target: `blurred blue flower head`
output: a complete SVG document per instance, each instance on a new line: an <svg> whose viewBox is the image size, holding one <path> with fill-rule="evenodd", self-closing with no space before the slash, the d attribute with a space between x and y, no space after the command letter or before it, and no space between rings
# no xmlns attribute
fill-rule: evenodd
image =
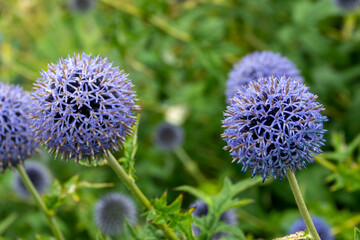
<svg viewBox="0 0 360 240"><path fill-rule="evenodd" d="M204 202L200 200L196 200L195 202L190 205L190 208L195 208L193 212L193 216L200 217L206 216L208 213L208 205ZM220 217L220 221L222 221L230 225L237 225L238 223L236 214L234 210L230 209L222 214ZM213 240L219 239L226 236L227 236L231 235L226 233L220 232L219 232L212 235L211 238ZM195 236L199 235L201 231L199 228L194 225L192 225L193 232Z"/></svg>
<svg viewBox="0 0 360 240"><path fill-rule="evenodd" d="M263 78L250 83L248 88L243 88L236 93L230 104L224 114L223 126L225 130L221 137L227 142L226 150L230 150L233 161L242 164L242 171L246 171L249 167L252 171L252 177L256 175L260 175L264 178L272 176L280 179L286 176L286 170L289 169L294 172L303 168L309 163L314 161L313 153L321 153L320 147L324 144L323 134L327 131L323 129L323 123L327 118L322 116L320 112L323 110L323 106L316 102L317 96L307 91L309 88L304 85L300 79L295 80L283 76L281 77L273 76L268 78Z"/></svg>
<svg viewBox="0 0 360 240"><path fill-rule="evenodd" d="M170 151L175 149L181 145L183 141L184 137L184 132L182 128L176 125L175 125L165 122L158 125L155 131L155 136L154 141L155 139L155 144L161 149Z"/></svg>
<svg viewBox="0 0 360 240"><path fill-rule="evenodd" d="M51 183L51 176L47 168L42 164L35 162L28 161L25 165L25 170L36 190L41 194L45 192L47 190ZM27 189L21 179L18 173L17 173L15 174L14 175L13 182L13 186L15 191L19 196L23 198L27 198L31 196L30 195Z"/></svg>
<svg viewBox="0 0 360 240"><path fill-rule="evenodd" d="M70 10L77 12L85 12L95 7L96 1L94 0L70 0L68 4Z"/></svg>
<svg viewBox="0 0 360 240"><path fill-rule="evenodd" d="M21 88L17 86L12 86L0 83L0 168L5 169L16 165L22 162L27 158L34 154L37 146L34 135L29 126L31 125L31 121L28 117L32 102L30 95Z"/></svg>
<svg viewBox="0 0 360 240"><path fill-rule="evenodd" d="M126 136L132 135L132 126L137 123L134 111L140 109L135 104L135 94L132 89L133 85L124 72L113 66L106 58L92 57L83 53L82 56L78 55L59 60L57 64L50 64L47 70L41 73L42 78L38 79L35 85L36 90L33 94L35 106L32 112L33 128L39 141L57 155L61 153L63 159L73 158L77 161L85 157L88 161L105 153L107 149L115 150L124 143Z"/></svg>
<svg viewBox="0 0 360 240"><path fill-rule="evenodd" d="M333 0L334 4L339 8L343 10L354 10L358 7L360 6L360 0Z"/></svg>
<svg viewBox="0 0 360 240"><path fill-rule="evenodd" d="M247 85L252 81L256 81L260 78L264 78L269 77L273 75L284 75L288 77L295 78L300 77L300 71L296 67L290 60L278 53L274 53L270 51L264 51L262 52L256 52L249 54L244 57L233 66L233 68L228 75L226 94L228 100L233 97L236 91L240 88Z"/></svg>
<svg viewBox="0 0 360 240"><path fill-rule="evenodd" d="M312 217L312 220L317 231L321 239L322 240L332 240L335 238L334 237L331 233L330 227L322 218L318 217ZM298 219L298 220L294 222L292 226L291 225L290 230L289 235L298 231L303 231L307 228L303 219Z"/></svg>
<svg viewBox="0 0 360 240"><path fill-rule="evenodd" d="M136 207L132 200L125 196L121 194L117 193L110 193L101 198L96 204L95 209L95 221L100 230L105 234L109 236L113 236L120 235L123 231L123 226L125 219L132 225L136 223L137 219L137 212Z"/></svg>

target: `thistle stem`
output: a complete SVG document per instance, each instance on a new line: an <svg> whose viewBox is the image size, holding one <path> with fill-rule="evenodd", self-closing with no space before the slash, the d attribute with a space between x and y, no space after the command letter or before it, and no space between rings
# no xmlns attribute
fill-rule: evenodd
<svg viewBox="0 0 360 240"><path fill-rule="evenodd" d="M184 166L185 168L194 179L196 180L199 185L206 182L206 178L200 170L198 166L195 161L192 160L188 155L183 148L179 147L180 148L175 149L175 153Z"/></svg>
<svg viewBox="0 0 360 240"><path fill-rule="evenodd" d="M300 212L303 219L305 223L307 228L312 236L315 240L321 240L313 223L303 198L298 184L295 175L291 170L287 169L287 177L291 188L293 193Z"/></svg>
<svg viewBox="0 0 360 240"><path fill-rule="evenodd" d="M357 16L356 14L349 14L345 17L341 33L344 40L348 40L351 39L354 29L356 24Z"/></svg>
<svg viewBox="0 0 360 240"><path fill-rule="evenodd" d="M138 187L135 182L134 179L129 176L122 167L114 156L109 152L108 151L108 156L107 160L108 164L133 194L146 209L149 210L153 209L153 207L151 203ZM165 224L155 224L156 227L162 230L167 238L168 239L176 240L178 239L176 235L174 233L171 228L170 228Z"/></svg>
<svg viewBox="0 0 360 240"><path fill-rule="evenodd" d="M24 168L20 163L16 167L22 180L22 181L29 192L32 196L36 203L40 209L45 215L48 221L52 231L57 240L63 240L65 239L62 234L56 222L54 215L50 213L45 204L43 200L37 191L26 172Z"/></svg>
<svg viewBox="0 0 360 240"><path fill-rule="evenodd" d="M116 8L126 13L131 15L142 19L147 22L148 22L153 25L160 29L169 35L175 38L187 43L192 41L192 38L190 34L179 29L171 25L168 20L155 15L146 16L146 14L139 8L135 5L131 3L129 2L131 1L122 1L116 0L118 1L110 0L102 0L103 2Z"/></svg>

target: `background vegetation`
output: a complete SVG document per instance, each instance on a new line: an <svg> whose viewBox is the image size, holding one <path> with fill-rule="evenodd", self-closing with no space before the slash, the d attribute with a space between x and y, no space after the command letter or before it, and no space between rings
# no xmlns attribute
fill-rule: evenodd
<svg viewBox="0 0 360 240"><path fill-rule="evenodd" d="M293 61L302 72L306 83L319 97L319 101L326 106L325 114L331 119L325 126L329 131L325 136L328 142L324 149L325 153L319 156L315 163L296 175L311 213L322 217L330 224L337 239L352 239L354 225L360 225L360 80L360 43L359 12L347 12L337 9L330 0L228 0L190 0L186 1L164 0L100 0L88 11L74 11L66 1L28 0L5 1L0 0L0 81L10 83L19 84L31 92L33 82L40 77L39 72L50 63L75 52L82 52L105 56L128 73L133 82L142 106L142 111L139 129L139 143L135 166L138 186L151 198L159 197L164 191L168 191L168 200L174 200L180 192L175 190L176 186L191 185L209 193L217 193L226 175L234 182L251 177L249 173L241 173L239 165L232 164L230 155L222 149L225 143L220 137L222 114L226 106L224 91L228 73L234 63L243 56L256 50L269 50L280 53ZM68 239L95 239L97 232L93 219L93 208L96 200L106 192L120 191L130 195L109 167L92 168L56 160L45 152L41 152L32 159L45 163L59 183L64 183L77 174L79 180L94 183L114 183L113 187L99 188L79 188L76 194L71 194L57 210L60 225ZM299 216L288 182L284 180L253 187L241 193L241 197L254 199L253 203L236 210L239 218L239 226L249 238L269 239L286 235L289 227ZM12 190L12 171L6 171L0 179L0 239L34 239L34 233L51 236L45 219L32 202L21 200ZM201 170L209 180L198 185L185 170L176 154L162 151L154 145L153 137L157 124L163 122L169 109L179 105L186 110L182 126L186 132L183 148L192 159L197 162ZM195 198L185 192L182 206L185 210Z"/></svg>

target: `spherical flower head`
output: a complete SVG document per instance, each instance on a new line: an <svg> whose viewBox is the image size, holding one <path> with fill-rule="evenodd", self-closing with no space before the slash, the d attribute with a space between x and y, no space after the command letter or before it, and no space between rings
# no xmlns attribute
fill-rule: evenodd
<svg viewBox="0 0 360 240"><path fill-rule="evenodd" d="M158 125L155 132L155 143L160 149L170 151L174 150L182 144L184 137L184 132L182 128L176 125L175 125L165 122Z"/></svg>
<svg viewBox="0 0 360 240"><path fill-rule="evenodd" d="M200 217L206 216L208 213L208 205L204 202L200 200L196 200L195 202L190 205L190 208L195 208L193 212L192 211L193 216ZM227 224L232 225L236 225L238 224L237 217L234 210L230 209L222 214L220 217L220 221L224 222ZM221 232L212 235L211 238L213 240L219 239L222 237L229 236L229 234ZM201 231L199 228L194 225L192 225L193 232L195 236L199 235Z"/></svg>
<svg viewBox="0 0 360 240"><path fill-rule="evenodd" d="M26 162L25 166L25 170L36 190L41 194L42 194L47 190L51 183L51 176L47 168L42 164L35 162L33 162L29 161L31 162ZM16 193L21 197L25 199L30 197L30 195L28 191L20 177L18 173L15 173L13 179L13 186Z"/></svg>
<svg viewBox="0 0 360 240"><path fill-rule="evenodd" d="M62 158L73 158L77 161L82 158L86 158L90 163L90 157L95 158L105 154L107 150L117 150L117 146L123 144L126 136L132 135L132 126L137 122L134 112L139 107L135 105L135 94L132 90L133 85L124 72L113 66L106 58L92 57L83 53L81 57L79 55L59 60L57 64L50 64L47 70L41 73L42 78L38 79L35 85L36 90L33 94L35 106L32 112L33 128L39 141L47 146L50 151L57 154L62 154Z"/></svg>
<svg viewBox="0 0 360 240"><path fill-rule="evenodd" d="M333 0L334 4L339 8L343 10L347 10L346 11L350 10L354 10L358 7L360 6L360 0Z"/></svg>
<svg viewBox="0 0 360 240"><path fill-rule="evenodd" d="M270 51L265 51L261 52L256 52L249 54L244 57L234 65L228 76L226 95L228 99L232 98L237 90L243 86L247 86L251 81L256 81L261 78L265 78L269 77L273 75L284 75L288 77L295 78L300 78L300 72L294 64L290 60L278 53L274 53Z"/></svg>
<svg viewBox="0 0 360 240"><path fill-rule="evenodd" d="M313 217L312 220L317 231L321 239L322 240L332 240L335 238L334 237L331 233L330 227L322 218L318 217ZM289 234L294 233L298 231L303 231L306 229L306 225L303 219L298 219L300 220L295 221L291 227L290 226L290 230Z"/></svg>
<svg viewBox="0 0 360 240"><path fill-rule="evenodd" d="M320 147L324 144L323 135L327 131L323 129L323 122L327 119L320 114L323 109L322 105L316 102L317 96L307 91L309 88L304 85L301 80L295 80L283 76L265 78L250 83L247 88L243 87L236 93L224 114L223 126L225 130L221 137L227 142L226 150L230 150L233 161L242 164L242 171L246 171L249 167L252 171L252 177L255 175L260 175L265 179L266 177L273 176L280 179L286 176L286 170L289 169L294 172L303 168L309 163L314 161L313 153L321 153Z"/></svg>
<svg viewBox="0 0 360 240"><path fill-rule="evenodd" d="M105 234L109 236L113 236L120 235L123 231L123 226L125 219L131 224L135 224L137 220L137 212L136 207L132 200L125 196L121 194L117 193L110 193L101 198L96 204L95 209L95 221L100 230Z"/></svg>
<svg viewBox="0 0 360 240"><path fill-rule="evenodd" d="M17 86L11 86L0 83L0 168L5 169L16 165L22 162L27 158L34 154L37 146L33 133L30 128L31 122L28 116L32 103L30 95L21 88Z"/></svg>
<svg viewBox="0 0 360 240"><path fill-rule="evenodd" d="M74 11L77 12L85 12L91 9L95 6L96 3L95 0L70 0L68 4L69 8Z"/></svg>

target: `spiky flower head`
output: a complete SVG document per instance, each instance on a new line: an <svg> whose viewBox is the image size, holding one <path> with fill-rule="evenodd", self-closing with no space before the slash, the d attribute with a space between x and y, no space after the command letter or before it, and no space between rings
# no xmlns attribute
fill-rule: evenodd
<svg viewBox="0 0 360 240"><path fill-rule="evenodd" d="M323 121L327 120L319 112L323 110L323 106L316 102L317 96L307 91L309 88L304 85L301 80L295 80L283 76L264 78L250 83L247 88L243 87L236 93L224 114L223 126L225 130L221 137L227 142L226 150L230 150L233 161L242 164L242 171L246 171L249 167L252 171L252 177L255 175L260 175L264 178L272 176L280 179L286 176L286 170L289 169L293 172L300 170L306 166L306 164L314 161L313 153L321 153L320 147L324 144L323 135L327 131L323 129Z"/></svg>
<svg viewBox="0 0 360 240"><path fill-rule="evenodd" d="M13 86L0 83L0 168L5 169L16 165L22 162L27 158L34 154L37 146L34 136L30 128L31 122L28 116L32 103L30 95L21 88L17 86Z"/></svg>
<svg viewBox="0 0 360 240"><path fill-rule="evenodd" d="M42 194L47 190L50 185L51 181L51 176L48 170L43 164L35 162L27 161L25 165L25 170L36 190L41 194ZM31 196L30 195L28 191L20 177L18 173L15 173L13 179L13 186L15 191L19 196L23 198L27 198Z"/></svg>
<svg viewBox="0 0 360 240"><path fill-rule="evenodd" d="M82 158L86 158L90 163L90 157L95 158L104 154L108 149L115 150L124 143L125 137L132 134L132 127L137 121L133 110L139 110L135 103L135 94L132 90L133 85L125 73L108 62L107 58L95 57L83 53L82 56L78 55L59 60L57 64L50 64L47 70L41 73L42 78L38 79L35 85L36 89L33 95L35 106L32 112L33 128L39 141L57 155L61 153L63 158L73 158L77 161Z"/></svg>
<svg viewBox="0 0 360 240"><path fill-rule="evenodd" d="M96 2L95 0L70 0L68 4L69 8L74 11L77 12L85 12L91 9L95 6Z"/></svg>
<svg viewBox="0 0 360 240"><path fill-rule="evenodd" d="M190 205L190 208L195 208L192 214L197 217L202 217L207 215L208 213L208 205L204 202L200 200L196 200L195 202ZM222 214L220 217L220 221L227 223L225 224L233 225L237 225L238 223L236 214L234 210L230 209ZM211 237L212 240L220 239L222 237L229 236L229 234L221 232L220 232L213 234ZM193 232L195 236L199 235L201 231L199 228L194 225L192 225Z"/></svg>
<svg viewBox="0 0 360 240"><path fill-rule="evenodd" d="M251 81L256 81L261 78L265 78L269 77L273 75L284 75L288 77L295 78L300 77L300 72L294 64L290 60L278 53L274 53L270 51L264 51L262 52L254 52L245 56L233 66L233 68L228 75L228 80L226 84L227 87L226 92L227 99L232 98L237 90L243 86L247 86Z"/></svg>
<svg viewBox="0 0 360 240"><path fill-rule="evenodd" d="M334 237L331 232L330 226L320 217L312 217L312 220L317 231L321 239L322 240L332 240L335 238ZM306 225L303 219L298 219L298 220L294 222L292 226L291 225L289 234L299 231L303 231L306 229Z"/></svg>
<svg viewBox="0 0 360 240"><path fill-rule="evenodd" d="M164 150L166 150L170 151L175 149L181 145L183 141L184 136L184 132L182 128L176 125L171 124L169 123L163 122L157 126L155 133L155 142L158 147Z"/></svg>
<svg viewBox="0 0 360 240"><path fill-rule="evenodd" d="M135 205L131 199L121 194L117 193L110 193L101 198L96 204L95 209L95 221L100 230L105 234L109 236L113 236L120 235L123 231L123 226L125 219L131 224L135 224L137 220L137 211Z"/></svg>
<svg viewBox="0 0 360 240"><path fill-rule="evenodd" d="M333 0L334 4L339 8L343 10L354 10L358 7L360 6L360 0Z"/></svg>

